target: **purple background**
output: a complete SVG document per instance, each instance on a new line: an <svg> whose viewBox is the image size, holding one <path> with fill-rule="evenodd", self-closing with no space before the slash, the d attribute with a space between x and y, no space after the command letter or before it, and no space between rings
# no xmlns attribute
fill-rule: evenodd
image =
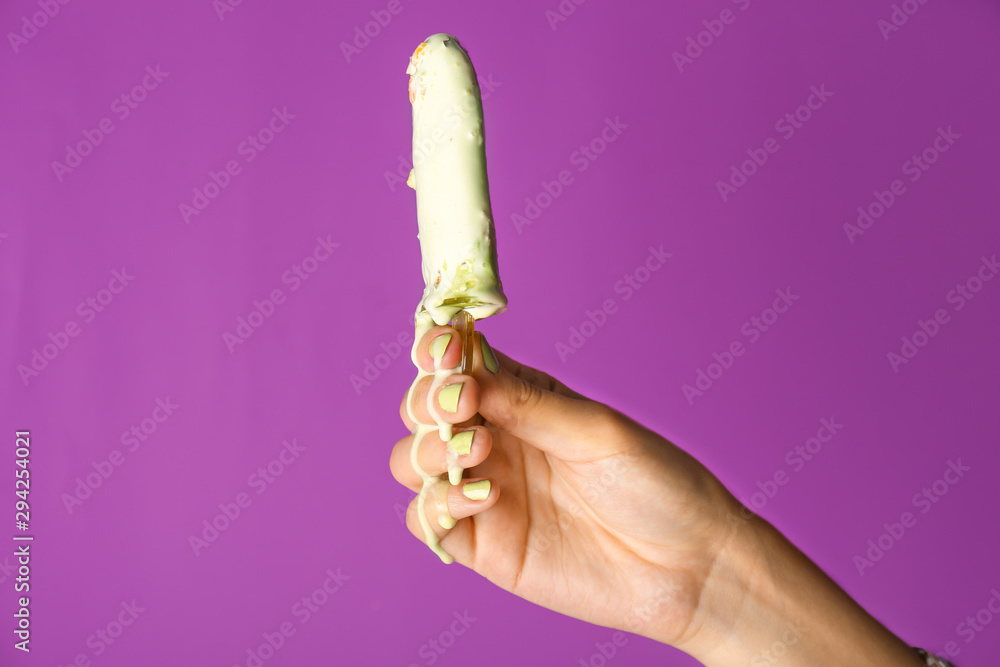
<svg viewBox="0 0 1000 667"><path fill-rule="evenodd" d="M246 651L287 620L297 631L265 665L429 665L425 644L464 610L477 619L436 665L579 665L613 634L517 600L459 566L445 567L400 524L397 512L411 497L388 473L389 448L405 434L396 407L414 372L407 357L377 356L410 327L421 288L413 193L387 177L409 153L410 115L404 69L414 46L433 32L452 31L469 50L483 82L490 175L502 274L511 309L480 327L499 348L636 417L701 458L745 501L780 470L788 480L760 509L874 614L909 643L940 651L953 641L961 667L985 665L1000 651L1000 618L970 637L958 625L984 607L1000 581L996 560L1000 279L989 282L958 311L947 295L1000 250L997 201L999 6L988 0L929 1L886 39L877 24L894 12L890 1L825 3L583 3L564 21L549 23L558 1L483 3L402 0L400 14L385 14L386 1L243 3L220 18L211 1L150 4L119 1L68 3L24 44L0 46L0 208L2 469L12 471L15 429L32 431L32 654L12 650L13 475L2 475L1 626L0 664L68 665L82 652L96 665L246 665ZM609 665L695 664L673 649L633 636ZM288 299L231 354L222 336L279 287ZM187 541L242 491L253 503L197 557ZM187 225L178 208L231 159L242 171ZM939 308L951 318L897 373L886 357ZM771 136L780 149L724 201L716 184ZM907 190L853 243L843 228L898 178ZM106 117L115 129L61 182L52 167ZM322 584L328 568L351 577L304 625L291 607ZM117 449L125 460L83 503L68 511L63 497ZM237 147L284 107L296 118L250 163ZM906 510L917 522L862 575L855 561ZM24 381L18 370L72 319L81 329L42 371ZM531 224L518 229L512 218L565 168L574 178ZM306 448L259 496L247 477L276 457L287 438ZM179 406L135 452L119 438L167 397ZM562 358L557 348L607 298L619 308L577 351ZM100 656L88 638L133 600L145 610ZM76 309L123 268L135 278L91 323ZM295 292L281 276L313 251L320 236L340 245ZM914 183L902 169L950 126L961 137ZM725 9L732 22L680 72L672 57ZM832 417L845 427L798 471L786 456ZM756 340L740 329L787 288L800 299ZM959 459L971 469L923 514L912 499ZM834 94L790 138L774 124L808 100L813 85ZM629 298L617 284L660 245L673 256ZM147 65L169 73L124 120L112 102L142 82ZM390 22L348 61L341 48L374 12ZM573 153L599 136L607 117L628 125L592 162ZM16 33L40 5L17 0L0 7L0 28ZM736 340L746 351L720 376L710 363ZM701 369L718 377L702 396L684 398ZM352 384L368 364L387 364L368 385Z"/></svg>

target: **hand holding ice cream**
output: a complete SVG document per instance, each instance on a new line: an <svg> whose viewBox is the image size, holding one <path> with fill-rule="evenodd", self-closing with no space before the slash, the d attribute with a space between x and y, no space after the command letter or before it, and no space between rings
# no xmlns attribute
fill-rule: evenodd
<svg viewBox="0 0 1000 667"><path fill-rule="evenodd" d="M827 665L916 666L924 664L915 652L876 621L765 520L748 513L706 468L679 448L615 410L577 394L549 376L494 352L477 332L471 372L455 373L437 385L428 374L405 396L399 412L407 428L435 424L431 410L454 425L480 414L486 424L457 432L463 443L458 461L467 475L459 487L440 481L421 509L415 498L406 511L407 526L418 539L427 540L427 526L445 551L500 587L537 604L589 622L633 632L679 648L709 665L744 665L794 627L798 632L784 649L781 665ZM435 368L456 368L462 362L458 331L435 325L417 343L414 357L425 375ZM423 483L411 464L414 435L408 435L394 446L389 467L397 480L416 492ZM450 447L433 433L422 441L414 454L426 474L445 475ZM434 520L441 513L456 521L447 528Z"/></svg>

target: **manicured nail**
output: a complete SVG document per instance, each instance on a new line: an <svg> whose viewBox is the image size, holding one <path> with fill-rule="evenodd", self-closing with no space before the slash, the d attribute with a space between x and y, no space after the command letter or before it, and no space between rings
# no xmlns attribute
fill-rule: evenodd
<svg viewBox="0 0 1000 667"><path fill-rule="evenodd" d="M482 348L485 366L491 373L496 374L499 372L499 364L494 352L484 336L480 335L482 343Z"/></svg>
<svg viewBox="0 0 1000 667"><path fill-rule="evenodd" d="M478 481L466 483L463 487L462 492L468 499L480 501L487 499L491 490L491 484L490 480L486 479Z"/></svg>
<svg viewBox="0 0 1000 667"><path fill-rule="evenodd" d="M438 402L441 408L448 412L453 413L457 412L459 399L464 383L457 383L445 386L439 393Z"/></svg>
<svg viewBox="0 0 1000 667"><path fill-rule="evenodd" d="M468 431L464 431L454 435L449 441L447 445L449 449L457 455L467 455L471 452L471 447L475 433L474 429Z"/></svg>
<svg viewBox="0 0 1000 667"><path fill-rule="evenodd" d="M435 338L430 345L430 351L432 358L439 361L443 356L451 339L451 334L444 334Z"/></svg>

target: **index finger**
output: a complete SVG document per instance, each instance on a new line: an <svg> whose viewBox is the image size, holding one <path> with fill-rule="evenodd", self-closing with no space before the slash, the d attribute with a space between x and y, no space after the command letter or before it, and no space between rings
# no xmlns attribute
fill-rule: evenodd
<svg viewBox="0 0 1000 667"><path fill-rule="evenodd" d="M445 325L439 325L432 328L426 332L419 342L416 349L416 361L419 369L432 374L435 370L435 356L440 356L440 369L455 369L462 363L462 347L459 333L456 329Z"/></svg>

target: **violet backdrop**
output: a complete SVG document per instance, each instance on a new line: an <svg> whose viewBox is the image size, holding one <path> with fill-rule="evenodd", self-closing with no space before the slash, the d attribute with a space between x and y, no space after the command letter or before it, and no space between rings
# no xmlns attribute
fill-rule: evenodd
<svg viewBox="0 0 1000 667"><path fill-rule="evenodd" d="M774 4L748 0L672 3L380 1L133 3L11 0L0 7L6 44L0 49L0 228L2 407L0 665L98 665L242 665L286 621L296 628L264 665L595 665L613 633L520 601L459 566L444 566L404 528L397 513L412 496L388 474L389 448L405 433L396 408L415 371L393 342L410 334L421 283L413 191L402 184L411 145L406 60L422 38L442 30L457 35L472 55L483 88L490 181L508 312L479 325L497 348L627 412L690 451L783 531L904 640L952 656L961 667L997 664L1000 625L986 606L1000 586L997 558L998 370L1000 208L998 204L1000 4L986 0ZM31 432L31 654L13 649L15 585L14 463L16 430ZM694 665L693 659L634 635L607 663L615 665ZM242 493L251 501L212 541L194 549L189 541ZM297 602L323 586L331 571L340 588L305 618ZM276 289L283 298L267 317L250 315ZM813 440L824 419L843 425L827 443ZM885 531L906 512L916 520L898 539ZM644 267L651 251L669 255L654 272ZM776 289L793 305L776 314ZM592 314L612 299L606 319ZM738 340L742 356L724 354Z"/></svg>

